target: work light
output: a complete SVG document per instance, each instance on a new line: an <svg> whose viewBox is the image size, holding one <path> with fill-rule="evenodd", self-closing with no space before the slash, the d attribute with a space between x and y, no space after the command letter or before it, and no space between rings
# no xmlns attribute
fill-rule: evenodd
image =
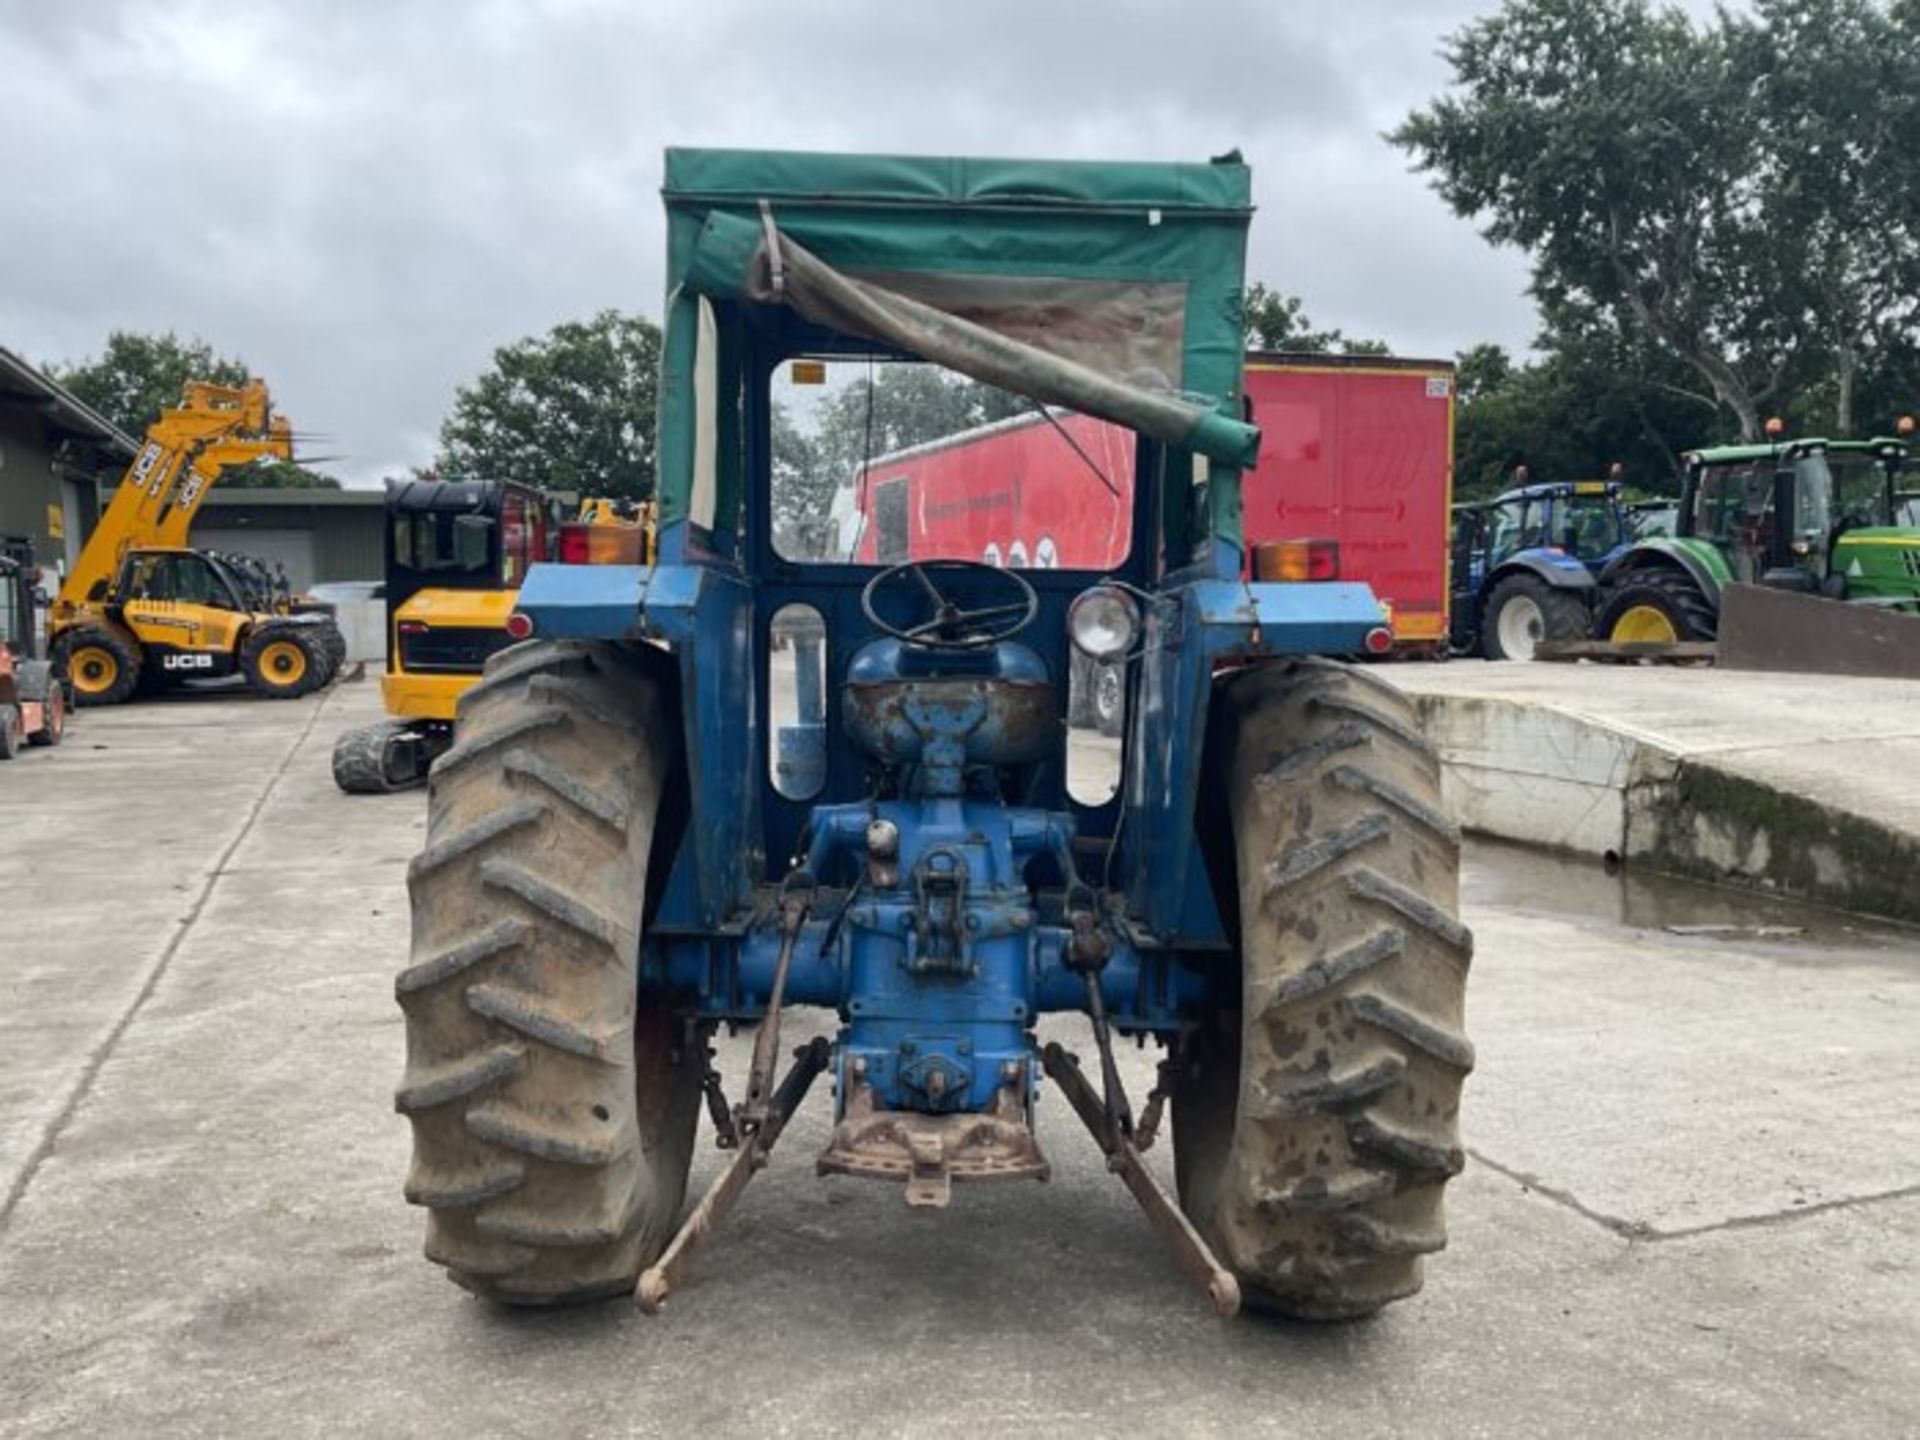
<svg viewBox="0 0 1920 1440"><path fill-rule="evenodd" d="M1132 596L1113 585L1095 585L1075 598L1068 611L1068 628L1070 641L1081 653L1098 662L1109 662L1121 659L1133 649L1140 634L1141 623L1139 609Z"/></svg>

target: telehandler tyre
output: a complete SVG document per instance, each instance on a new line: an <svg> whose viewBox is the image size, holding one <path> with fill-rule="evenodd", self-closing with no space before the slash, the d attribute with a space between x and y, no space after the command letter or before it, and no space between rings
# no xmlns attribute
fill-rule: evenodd
<svg viewBox="0 0 1920 1440"><path fill-rule="evenodd" d="M241 668L252 691L269 699L296 699L324 686L331 670L316 640L299 627L279 625L262 625L246 638L241 650Z"/></svg>
<svg viewBox="0 0 1920 1440"><path fill-rule="evenodd" d="M142 665L138 647L117 630L103 625L83 625L67 631L55 642L54 659L72 686L77 707L123 703L134 695L140 684Z"/></svg>
<svg viewBox="0 0 1920 1440"><path fill-rule="evenodd" d="M704 1037L689 1037L670 1008L636 992L638 953L650 854L661 796L679 754L647 657L602 643L533 641L498 653L459 705L455 743L430 771L427 845L411 864L412 962L396 979L407 1030L407 1067L395 1104L412 1122L414 1147L405 1196L430 1211L424 1252L465 1288L506 1304L554 1304L626 1292L669 1240L684 1197L704 1070Z"/></svg>
<svg viewBox="0 0 1920 1440"><path fill-rule="evenodd" d="M1209 1016L1184 1048L1172 1104L1176 1173L1183 1207L1239 1278L1248 1306L1316 1320L1360 1318L1421 1288L1422 1256L1445 1246L1442 1189L1464 1163L1456 1115L1474 1053L1461 1027L1472 936L1457 918L1459 836L1441 809L1438 762L1403 695L1382 680L1335 663L1306 659L1252 669L1227 681L1217 696L1208 768L1216 814L1230 822L1232 848L1210 857L1239 931L1239 1009Z"/></svg>

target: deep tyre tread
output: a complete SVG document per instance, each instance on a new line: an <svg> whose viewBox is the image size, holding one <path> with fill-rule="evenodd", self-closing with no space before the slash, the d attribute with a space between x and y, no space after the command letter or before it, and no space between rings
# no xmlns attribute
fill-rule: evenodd
<svg viewBox="0 0 1920 1440"><path fill-rule="evenodd" d="M493 657L485 679L461 700L457 744L430 772L428 841L408 873L414 913L411 963L396 977L396 993L407 1019L408 1065L395 1102L413 1126L414 1152L405 1195L430 1210L425 1252L467 1290L509 1304L556 1304L627 1292L669 1238L683 1201L703 1072L673 1014L636 988L642 908L659 799L676 758L653 653L564 640L520 645Z"/></svg>
<svg viewBox="0 0 1920 1440"><path fill-rule="evenodd" d="M1424 1256L1445 1246L1443 1185L1465 1163L1457 1129L1460 1091L1474 1058L1462 1024L1471 934L1458 920L1459 832L1440 802L1437 760L1401 693L1362 671L1319 660L1295 660L1234 675L1216 695L1208 777L1232 826L1232 875L1218 877L1238 899L1241 1009L1205 1019L1187 1047L1174 1099L1174 1146L1182 1205L1239 1279L1248 1305L1307 1320L1360 1318L1419 1290Z"/></svg>
<svg viewBox="0 0 1920 1440"><path fill-rule="evenodd" d="M424 774L394 775L391 760L391 745L395 738L407 732L411 725L405 720L386 720L341 733L336 739L331 758L331 770L337 786L348 794L387 794L413 787L424 781Z"/></svg>
<svg viewBox="0 0 1920 1440"><path fill-rule="evenodd" d="M71 657L74 651L96 645L114 655L117 667L114 684L106 690L92 694L75 686L74 697L77 708L122 703L132 698L142 688L142 657L139 647L118 628L99 624L79 626L65 631L54 643L52 656L57 672L72 676Z"/></svg>
<svg viewBox="0 0 1920 1440"><path fill-rule="evenodd" d="M1551 585L1533 574L1509 575L1495 586L1486 600L1481 625L1482 654L1490 661L1535 659L1532 655L1509 655L1501 644L1499 630L1501 614L1508 605L1519 599L1529 599L1536 605L1542 618L1543 629L1540 644L1584 639L1592 622L1587 602L1579 593Z"/></svg>
<svg viewBox="0 0 1920 1440"><path fill-rule="evenodd" d="M242 644L240 656L241 669L253 693L269 699L292 699L304 697L323 687L332 678L332 670L319 637L310 633L314 627L282 623L271 623L257 626ZM298 647L305 660L304 667L297 679L285 680L265 669L264 660L272 646L288 642Z"/></svg>
<svg viewBox="0 0 1920 1440"><path fill-rule="evenodd" d="M1710 641L1717 637L1717 607L1686 574L1675 568L1660 566L1633 571L1610 591L1593 628L1598 639L1611 640L1615 626L1628 611L1643 605L1661 609L1668 617L1680 642Z"/></svg>

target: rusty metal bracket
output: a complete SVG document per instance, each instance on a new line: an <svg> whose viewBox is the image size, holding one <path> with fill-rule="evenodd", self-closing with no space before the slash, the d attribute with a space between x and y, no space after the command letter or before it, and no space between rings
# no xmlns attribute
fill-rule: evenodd
<svg viewBox="0 0 1920 1440"><path fill-rule="evenodd" d="M1109 1168L1121 1179L1150 1219L1170 1243L1182 1268L1207 1294L1215 1312L1225 1319L1237 1315L1241 1300L1238 1281L1220 1262L1194 1227L1148 1171L1138 1149L1127 1136L1116 1133L1108 1110L1081 1072L1077 1058L1056 1043L1049 1043L1042 1052L1043 1066L1107 1156Z"/></svg>
<svg viewBox="0 0 1920 1440"><path fill-rule="evenodd" d="M817 1037L795 1051L795 1062L769 1098L756 1129L742 1141L739 1150L700 1199L655 1263L640 1275L634 1298L647 1314L659 1314L670 1295L684 1284L694 1256L729 1212L755 1173L764 1167L783 1128L819 1074L826 1069L832 1049L826 1037Z"/></svg>
<svg viewBox="0 0 1920 1440"><path fill-rule="evenodd" d="M795 945L811 906L814 881L804 870L790 872L781 889L780 948L763 1019L756 1036L750 1065L746 1097L733 1116L736 1137L753 1134L764 1125L778 1060L784 993Z"/></svg>

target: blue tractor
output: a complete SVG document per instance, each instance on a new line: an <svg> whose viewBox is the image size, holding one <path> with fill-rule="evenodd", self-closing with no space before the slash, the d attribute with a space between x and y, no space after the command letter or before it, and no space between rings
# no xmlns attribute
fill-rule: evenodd
<svg viewBox="0 0 1920 1440"><path fill-rule="evenodd" d="M1534 484L1512 489L1489 501L1455 507L1451 613L1453 650L1460 653L1478 653L1490 660L1533 660L1543 642L1586 639L1599 596L1598 577L1602 569L1631 545L1638 531L1622 498L1620 481L1608 480Z"/></svg>
<svg viewBox="0 0 1920 1440"><path fill-rule="evenodd" d="M1444 1245L1442 1190L1463 1164L1456 1112L1473 1053L1461 1027L1471 937L1458 918L1458 833L1440 801L1438 762L1405 698L1378 677L1319 656L1362 654L1385 617L1365 585L1244 580L1239 487L1260 440L1242 408L1241 306L1251 176L1237 156L1199 165L1067 163L674 150L665 161L669 272L659 410L657 564L532 567L502 651L460 703L456 744L432 767L427 841L411 865L412 956L397 980L409 1055L396 1103L414 1127L407 1198L429 1210L425 1253L468 1289L506 1304L550 1304L632 1291L650 1311L665 1302L821 1073L830 1075L835 1122L817 1170L897 1183L911 1207L945 1207L955 1184L1047 1178L1034 1115L1046 1092L1061 1094L1222 1315L1248 1305L1319 1319L1365 1315L1420 1288L1422 1257ZM1122 427L1132 451L1125 558L1107 574L928 558L891 566L782 539L828 511L834 488L944 415L961 427L1019 409L1088 413ZM1112 765L1114 793L1085 799L1069 781L1068 684L1072 648L1125 674L1127 722L1118 740L1077 735ZM690 1212L682 1211L702 1104L730 1161ZM1136 1111L1114 1051L1124 1037L1164 1047L1158 1080ZM838 1029L782 1055L782 1014L796 1005L830 1009ZM757 1027L745 1076L717 1074L710 1038L719 1026ZM1088 1061L1035 1036L1042 1015L1084 1014ZM1177 1197L1141 1163L1165 1116L1171 1121ZM930 498L901 488L897 505L857 505L879 528L907 526Z"/></svg>

